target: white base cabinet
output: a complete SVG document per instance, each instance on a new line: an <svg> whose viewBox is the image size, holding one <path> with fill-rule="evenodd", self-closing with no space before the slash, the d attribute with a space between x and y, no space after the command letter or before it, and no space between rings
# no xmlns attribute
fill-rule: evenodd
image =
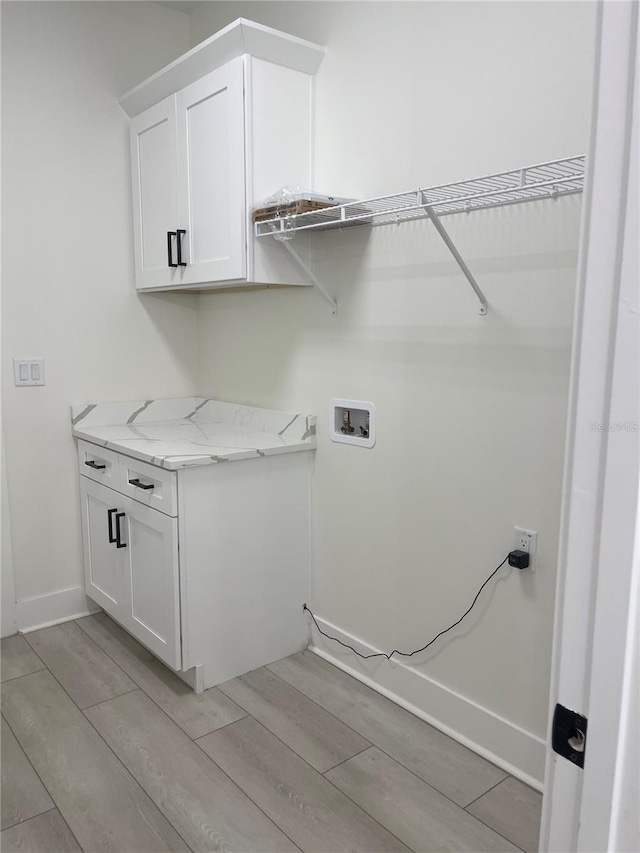
<svg viewBox="0 0 640 853"><path fill-rule="evenodd" d="M85 561L86 593L160 659L174 669L181 669L180 611L177 520L83 476L81 483Z"/></svg>
<svg viewBox="0 0 640 853"><path fill-rule="evenodd" d="M179 520L184 669L203 664L205 685L217 684L307 647L309 640L308 620L301 606L309 600L310 539L309 534L310 512L309 501L312 452L299 452L179 471Z"/></svg>
<svg viewBox="0 0 640 853"><path fill-rule="evenodd" d="M198 690L207 688L307 647L308 627L302 606L309 598L309 502L311 454L307 451L168 471L79 440L80 481L86 593L145 646Z"/></svg>

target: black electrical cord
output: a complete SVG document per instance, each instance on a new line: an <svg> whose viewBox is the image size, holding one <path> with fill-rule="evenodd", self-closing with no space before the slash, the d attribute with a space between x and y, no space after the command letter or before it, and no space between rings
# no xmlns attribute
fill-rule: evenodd
<svg viewBox="0 0 640 853"><path fill-rule="evenodd" d="M394 654L409 657L424 651L432 645L437 639L457 626L471 612L484 588L507 561L509 555L507 555L497 568L490 574L481 586L476 595L472 603L465 613L454 623L447 628L441 631L424 646L411 652L402 652L396 649L389 653L384 652L365 654L360 653L352 646L335 637L328 634L320 628L313 613L305 603L302 608L309 613L319 633L328 638L351 650L358 656L363 659L368 659L378 657L384 657L389 660Z"/></svg>

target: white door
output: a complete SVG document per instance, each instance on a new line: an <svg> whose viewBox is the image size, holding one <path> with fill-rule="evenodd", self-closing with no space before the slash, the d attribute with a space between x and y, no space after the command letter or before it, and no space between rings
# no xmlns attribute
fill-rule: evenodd
<svg viewBox="0 0 640 853"><path fill-rule="evenodd" d="M119 531L121 543L125 546L120 552L125 565L125 574L128 580L128 611L122 625L158 657L174 669L181 669L180 605L179 590L177 520L145 505L124 496L119 496L124 515L121 520Z"/></svg>
<svg viewBox="0 0 640 853"><path fill-rule="evenodd" d="M132 169L133 220L135 252L136 284L138 289L175 286L180 280L181 269L177 263L178 191L176 133L176 96L172 95L134 118L130 125L130 134Z"/></svg>
<svg viewBox="0 0 640 853"><path fill-rule="evenodd" d="M640 701L640 528L639 505L640 443L640 348L638 275L640 108L640 77L637 55L640 38L637 3L620 2L600 4L593 122L583 216L562 519L551 692L551 715L557 702L588 719L583 769L548 749L541 841L541 851L640 851L640 743L637 730Z"/></svg>
<svg viewBox="0 0 640 853"><path fill-rule="evenodd" d="M180 245L181 283L186 284L244 279L246 274L244 79L243 60L240 56L177 93L177 133L179 176Z"/></svg>
<svg viewBox="0 0 640 853"><path fill-rule="evenodd" d="M86 477L80 477L80 485L86 594L121 623L127 612L127 588L124 565L120 555L116 534L117 525L121 520L115 517L121 512L120 504L121 496L115 491Z"/></svg>
<svg viewBox="0 0 640 853"><path fill-rule="evenodd" d="M3 430L0 429L0 481L1 494L0 517L1 524L0 541L0 602L1 606L0 635L4 637L16 633L17 629L15 588L12 554L8 491L7 482L6 461Z"/></svg>

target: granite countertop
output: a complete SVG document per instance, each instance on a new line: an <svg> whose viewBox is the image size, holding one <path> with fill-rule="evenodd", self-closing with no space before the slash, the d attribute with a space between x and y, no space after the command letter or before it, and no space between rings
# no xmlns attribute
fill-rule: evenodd
<svg viewBox="0 0 640 853"><path fill-rule="evenodd" d="M316 446L316 416L262 409L195 397L71 406L73 436L135 458L170 470L300 451L314 450Z"/></svg>

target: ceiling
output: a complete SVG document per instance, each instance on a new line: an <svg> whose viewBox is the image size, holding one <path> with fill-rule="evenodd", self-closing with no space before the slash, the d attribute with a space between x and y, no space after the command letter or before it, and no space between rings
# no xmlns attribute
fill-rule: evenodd
<svg viewBox="0 0 640 853"><path fill-rule="evenodd" d="M202 3L197 0L154 0L161 5L189 14L190 14Z"/></svg>

